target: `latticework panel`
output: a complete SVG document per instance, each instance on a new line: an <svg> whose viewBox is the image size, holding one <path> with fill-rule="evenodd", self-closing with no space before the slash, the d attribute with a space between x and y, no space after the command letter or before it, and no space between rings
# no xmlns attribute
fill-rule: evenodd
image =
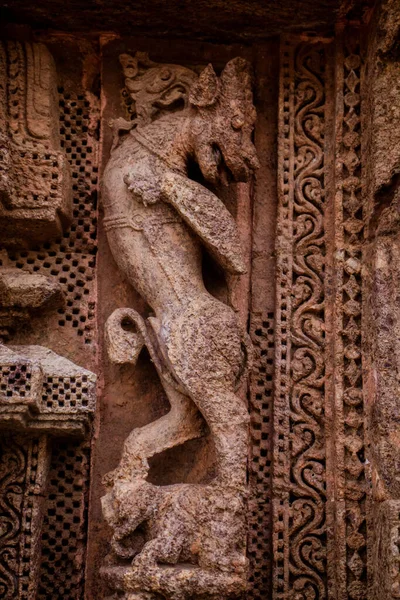
<svg viewBox="0 0 400 600"><path fill-rule="evenodd" d="M54 600L82 600L84 593L84 563L86 539L87 515L87 498L89 482L89 443L67 440L55 440L53 444L53 451L49 479L47 502L42 535L42 558L39 587L37 600L44 600L50 598Z"/></svg>
<svg viewBox="0 0 400 600"><path fill-rule="evenodd" d="M58 326L63 327L70 327L83 339L85 344L91 344L94 337L95 302L94 297L94 272L96 261L97 239L97 188L98 180L97 147L92 124L96 123L89 100L83 95L67 93L60 87L59 92L60 118L60 132L61 146L69 161L72 179L73 207L72 223L62 238L52 243L47 243L33 250L10 252L9 258L13 266L33 272L37 272L56 278L62 286L66 300L65 307L58 309L59 317Z"/></svg>
<svg viewBox="0 0 400 600"><path fill-rule="evenodd" d="M250 572L248 600L264 600L269 597L271 578L271 521L270 498L271 491L272 429L272 404L274 349L274 316L272 312L265 315L254 316L251 329L251 335L254 351L254 359L250 389L250 431L249 482L250 489L249 508L249 523L248 554L250 562Z"/></svg>

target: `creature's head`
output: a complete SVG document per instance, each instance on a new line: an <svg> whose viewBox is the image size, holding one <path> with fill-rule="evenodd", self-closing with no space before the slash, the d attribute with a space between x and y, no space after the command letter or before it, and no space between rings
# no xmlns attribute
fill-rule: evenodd
<svg viewBox="0 0 400 600"><path fill-rule="evenodd" d="M198 75L192 70L182 66L170 64L159 64L151 61L145 53L138 52L133 56L124 54L119 57L125 76L125 99L129 104L128 109L136 125L142 128L163 116L182 111L182 118L189 116L186 134L189 139L182 139L183 152L191 152L206 180L214 184L227 174L237 181L247 181L254 170L259 167L254 145L251 138L256 118L256 113L252 99L250 64L242 58L236 58L227 63L219 78L210 64Z"/></svg>
<svg viewBox="0 0 400 600"><path fill-rule="evenodd" d="M138 478L131 481L122 481L115 483L113 490L102 497L102 507L103 515L113 532L111 546L115 554L121 558L130 559L139 552L144 543L143 532L139 529L141 525L151 519L156 512L160 503L161 489L142 479Z"/></svg>
<svg viewBox="0 0 400 600"><path fill-rule="evenodd" d="M150 123L166 113L188 107L188 96L191 85L198 79L195 72L185 67L172 64L161 64L151 61L146 53L138 52L133 56L126 54L120 55L119 59L122 66L125 78L125 89L123 93L130 117L135 120L138 126L142 127Z"/></svg>
<svg viewBox="0 0 400 600"><path fill-rule="evenodd" d="M188 101L194 109L190 130L192 151L205 179L216 184L226 168L235 181L247 181L252 173L259 165L255 149L251 138L256 118L256 113L252 100L250 64L242 58L236 58L227 63L219 79L209 64L200 75L198 79L191 87Z"/></svg>

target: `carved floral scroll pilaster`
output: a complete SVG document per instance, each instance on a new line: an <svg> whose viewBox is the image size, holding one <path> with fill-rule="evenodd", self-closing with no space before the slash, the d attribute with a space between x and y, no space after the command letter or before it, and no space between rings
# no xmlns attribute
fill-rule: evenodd
<svg viewBox="0 0 400 600"><path fill-rule="evenodd" d="M3 432L0 447L0 596L6 600L28 600L35 596L40 564L40 543L44 493L46 488L49 465L47 447L47 436L43 435L30 439L5 436Z"/></svg>
<svg viewBox="0 0 400 600"><path fill-rule="evenodd" d="M323 44L283 40L282 47L280 94L278 183L279 197L277 235L277 292L275 398L274 408L273 543L274 565L273 596L276 600L285 598L326 599L326 576L325 481L326 465L324 441L325 351L324 271L325 257L325 225L324 221L325 179L324 143L326 116L325 48Z"/></svg>

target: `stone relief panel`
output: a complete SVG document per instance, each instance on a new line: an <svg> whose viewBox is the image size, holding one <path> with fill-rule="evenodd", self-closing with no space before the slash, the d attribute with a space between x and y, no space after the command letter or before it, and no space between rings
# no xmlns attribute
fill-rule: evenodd
<svg viewBox="0 0 400 600"><path fill-rule="evenodd" d="M235 393L248 367L249 343L231 307L212 296L205 288L201 267L201 242L224 269L239 276L245 269L235 222L221 200L204 183L217 184L229 178L246 181L259 164L251 140L255 119L249 65L241 58L230 60L218 78L210 64L200 74L176 65L157 65L142 54L120 56L135 109L135 119L114 121L115 135L113 148L103 176L104 223L114 260L132 285L138 289L154 313L146 321L133 309L119 309L109 317L106 327L106 348L113 363L135 363L143 346L149 350L172 409L159 420L132 432L126 441L119 467L105 478L110 490L103 500L103 513L112 529L111 552L102 571L111 588L140 597L239 597L247 585L247 563L245 555L245 508L248 413L244 401ZM209 484L182 484L161 487L147 481L150 457L202 434L208 428L216 450L216 475ZM188 176L189 161L198 164L201 183ZM133 563L125 567L127 558Z"/></svg>
<svg viewBox="0 0 400 600"><path fill-rule="evenodd" d="M367 536L366 532L367 496L365 415L363 387L362 336L361 324L363 292L362 263L363 258L362 251L365 238L365 210L362 186L363 166L361 143L362 139L361 90L364 73L364 58L360 41L360 31L356 28L348 28L338 35L336 42L336 140L334 231L334 270L336 293L333 312L334 316L333 343L335 347L334 406L335 458L332 468L331 476L335 483L336 510L335 517L336 533L335 548L337 564L341 566L336 571L336 586L340 597L363 599L367 597Z"/></svg>
<svg viewBox="0 0 400 600"><path fill-rule="evenodd" d="M398 414L397 399L397 329L398 195L396 175L391 177L389 185L378 187L377 182L397 160L397 143L393 143L384 168L380 168L382 154L375 155L383 141L382 122L389 119L386 103L382 109L376 105L376 82L383 77L388 87L392 66L382 70L382 53L372 45L366 58L363 34L355 25L339 29L334 40L317 41L292 38L282 41L278 169L277 280L275 389L274 410L274 467L272 476L273 520L273 598L334 598L359 600L396 597L398 584L397 503ZM390 1L381 13L384 20L391 11ZM378 33L379 47L386 44Z"/></svg>
<svg viewBox="0 0 400 600"><path fill-rule="evenodd" d="M58 127L58 106L56 72L53 58L45 45L7 41L0 44L0 65L1 71L0 100L1 146L0 169L0 230L3 246L25 247L34 243L44 242L61 234L64 226L71 220L71 187L69 166L64 153L60 151L60 139Z"/></svg>
<svg viewBox="0 0 400 600"><path fill-rule="evenodd" d="M42 499L46 484L48 465L47 440L42 436L28 438L4 435L2 431L0 457L0 500L1 512L0 555L0 589L2 597L7 600L35 597L39 573L40 523Z"/></svg>
<svg viewBox="0 0 400 600"><path fill-rule="evenodd" d="M398 17L396 2L384 0L368 29L338 26L334 38L319 39L309 34L280 40L281 65L275 40L256 50L200 47L163 43L153 56L135 49L156 47L152 42L101 39L101 60L96 43L51 34L39 35L46 43L3 41L0 45L0 292L0 594L1 598L109 598L115 599L247 598L251 600L387 600L399 597L398 306L398 140L396 90ZM89 541L87 534L91 441L95 408L95 370L103 398L97 413ZM254 184L233 184L252 175L257 165L252 135L255 103L258 115L255 145L261 165ZM99 242L97 235L97 194L101 147L104 170ZM99 136L99 60L102 64L103 130ZM250 76L243 53L256 67L256 82ZM104 351L97 356L96 335ZM251 263L251 307L248 302Z"/></svg>
<svg viewBox="0 0 400 600"><path fill-rule="evenodd" d="M58 272L48 267L63 264L60 255L61 238L68 239L73 228L72 192L77 188L66 153L61 147L62 129L59 116L58 76L54 59L45 44L1 41L0 128L1 132L0 191L0 424L1 441L0 462L1 483L0 490L1 517L0 538L0 596L6 598L38 598L46 581L52 592L56 584L64 598L57 572L68 564L64 554L75 551L64 591L71 590L71 598L82 598L85 550L88 473L88 453L94 413L96 377L93 372L78 366L54 351L62 352L69 343L67 353L89 365L94 364L90 356L81 357L75 343L57 336L57 331L48 323L69 306L66 277L57 278ZM75 259L76 272L82 272L80 261ZM72 470L68 460L77 464ZM61 447L65 449L65 456L60 456ZM74 284L83 287L78 279Z"/></svg>
<svg viewBox="0 0 400 600"><path fill-rule="evenodd" d="M287 599L292 593L301 598L326 598L326 462L324 414L326 357L324 337L326 328L324 274L326 250L325 211L326 185L325 142L327 135L326 49L324 43L282 41L279 120L277 259L276 348L274 414L273 531L273 598Z"/></svg>
<svg viewBox="0 0 400 600"><path fill-rule="evenodd" d="M235 222L219 197L188 175L188 160L195 160L205 181L215 185L227 177L246 181L259 164L250 138L255 122L249 65L242 59L230 60L218 78L210 64L199 75L182 66L153 64L145 55L120 56L136 113L135 120L114 122L115 133L130 132L121 138L115 137L111 156L103 176L104 223L113 257L131 284L138 289L155 314L145 320L133 309L118 309L108 320L106 328L108 354L113 363L135 363L144 344L148 349L172 408L163 418L131 433L126 442L119 467L105 479L111 490L103 499L103 513L112 529L111 552L102 573L112 588L141 597L238 597L245 591L247 576L245 549L245 509L248 412L242 399L235 393L246 370L250 345L231 308L205 290L201 268L201 241L224 269L239 275L245 269ZM202 434L209 427L217 457L215 478L208 484L184 484L160 487L148 482L148 461L153 455ZM124 566L126 559L132 560L132 566Z"/></svg>

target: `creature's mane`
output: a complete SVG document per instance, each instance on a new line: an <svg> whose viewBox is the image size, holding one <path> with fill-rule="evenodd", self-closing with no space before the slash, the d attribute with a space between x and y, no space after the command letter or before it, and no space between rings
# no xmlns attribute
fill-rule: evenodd
<svg viewBox="0 0 400 600"><path fill-rule="evenodd" d="M175 64L161 64L151 61L146 53L138 52L133 56L125 53L119 56L125 78L125 86L122 92L123 103L129 119L136 122L137 127L142 127L156 120L165 114L186 108L191 85L197 80L198 76L193 70Z"/></svg>

